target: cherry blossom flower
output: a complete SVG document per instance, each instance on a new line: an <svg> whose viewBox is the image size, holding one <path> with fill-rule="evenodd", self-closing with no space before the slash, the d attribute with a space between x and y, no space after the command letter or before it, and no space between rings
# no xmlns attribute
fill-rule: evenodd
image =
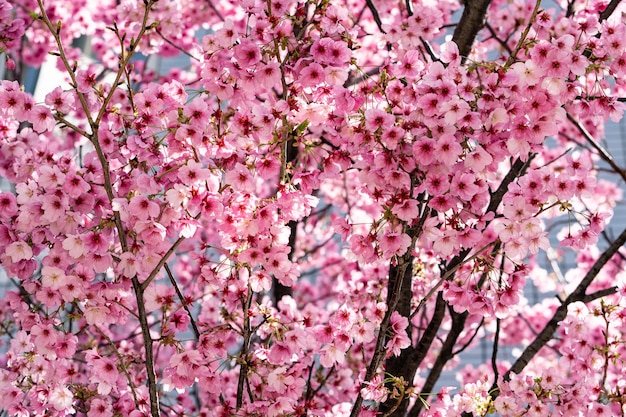
<svg viewBox="0 0 626 417"><path fill-rule="evenodd" d="M42 285L50 288L54 290L57 290L64 286L66 283L67 278L64 272L60 268L48 266L42 267Z"/></svg>
<svg viewBox="0 0 626 417"><path fill-rule="evenodd" d="M299 76L299 80L300 84L304 87L311 87L316 86L324 82L325 78L325 72L323 67L319 64L314 62L308 65L301 70Z"/></svg>
<svg viewBox="0 0 626 417"><path fill-rule="evenodd" d="M94 67L93 66L88 69L78 71L76 75L76 87L78 92L82 93L86 93L90 92L92 88L94 88L97 81L98 75Z"/></svg>
<svg viewBox="0 0 626 417"><path fill-rule="evenodd" d="M94 398L91 402L89 410L87 414L88 417L106 417L112 413L112 408L111 404L99 398Z"/></svg>
<svg viewBox="0 0 626 417"><path fill-rule="evenodd" d="M236 58L239 65L244 68L252 66L259 62L261 58L261 54L258 46L253 43L249 41L244 41L233 49L234 53L234 57Z"/></svg>
<svg viewBox="0 0 626 417"><path fill-rule="evenodd" d="M522 1L492 3L485 18L491 35L477 37L469 47L446 38L462 4L449 0L424 4L414 10L380 2L369 8L361 1L315 7L291 0L215 2L208 7L172 2L124 2L100 10L89 2L62 2L33 8L0 0L0 44L9 77L20 80L20 69L38 67L47 56L63 75L47 94L20 81L0 81L0 175L6 180L0 198L0 264L16 286L0 298L4 360L0 378L0 408L13 415L149 416L159 407L177 415L374 415L398 404L398 414L414 414L420 406L427 416L499 413L503 415L612 415L621 412L623 364L619 360L625 329L623 249L609 258L603 236L622 239L604 228L619 222L620 182L597 178L601 170L621 171L603 163L611 143L587 147L607 136L606 122L623 116L626 29L618 14L594 0L567 10L532 11L535 3ZM511 374L507 349L498 349L497 371L511 380L496 379L490 361L456 370L460 389L419 392L434 363L455 367L443 342L457 352L483 342L518 347L527 367ZM187 53L189 65L157 70L154 61ZM555 337L529 359L528 347L546 327ZM548 291L559 295L539 302L525 294L529 277L540 296ZM94 60L85 61L76 39L88 37ZM411 291L395 291L393 274L403 272ZM586 303L572 302L571 291L592 281L583 291ZM423 348L421 361L404 361ZM416 378L405 381L397 376L406 370Z"/></svg>
<svg viewBox="0 0 626 417"><path fill-rule="evenodd" d="M367 382L365 387L361 391L364 399L373 401L378 402L384 402L388 395L388 391L382 382L382 378L380 375L376 375L371 381Z"/></svg>
<svg viewBox="0 0 626 417"><path fill-rule="evenodd" d="M32 248L25 242L21 241L17 241L12 243L5 249L5 253L11 258L12 262L16 263L22 260L28 260L32 258L33 254Z"/></svg>
<svg viewBox="0 0 626 417"><path fill-rule="evenodd" d="M136 217L140 220L147 220L151 218L157 218L160 212L160 206L155 202L150 200L145 196L134 196L130 201L128 206L128 210Z"/></svg>
<svg viewBox="0 0 626 417"><path fill-rule="evenodd" d="M365 111L365 128L371 132L374 132L379 129L384 131L392 126L395 120L394 115L389 114L383 110L377 109L369 109Z"/></svg>
<svg viewBox="0 0 626 417"><path fill-rule="evenodd" d="M461 153L462 149L460 145L457 142L454 136L450 135L444 135L437 139L435 146L435 159L447 165L451 165L455 163Z"/></svg>
<svg viewBox="0 0 626 417"><path fill-rule="evenodd" d="M48 397L48 401L52 406L55 410L59 411L70 412L70 413L74 411L72 407L74 401L74 397L71 391L67 387L63 386L57 386L51 390Z"/></svg>
<svg viewBox="0 0 626 417"><path fill-rule="evenodd" d="M382 236L380 242L380 248L385 258L391 257L395 255L402 255L406 252L409 247L411 243L411 238L404 233L393 233L387 233Z"/></svg>

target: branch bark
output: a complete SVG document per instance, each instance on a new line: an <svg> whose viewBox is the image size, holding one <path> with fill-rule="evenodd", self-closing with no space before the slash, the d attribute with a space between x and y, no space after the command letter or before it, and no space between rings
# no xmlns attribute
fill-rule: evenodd
<svg viewBox="0 0 626 417"><path fill-rule="evenodd" d="M373 356L367 368L361 387L364 388L368 382L372 380L378 369L385 355L386 351L385 347L391 316L397 307L399 299L403 296L402 290L403 286L403 281L408 269L410 274L412 274L412 267L413 257L410 250L404 255L399 257L397 267L393 270L397 272L395 278L390 278L390 282L394 281L394 286L389 288L390 296L388 295L387 303L388 307L384 317L380 325ZM356 417L360 414L363 398L360 391L351 410L350 417Z"/></svg>
<svg viewBox="0 0 626 417"><path fill-rule="evenodd" d="M467 318L469 315L468 311L459 314L450 309L452 321L452 325L437 357L433 365L421 390L420 395L424 401L417 401L408 414L409 417L417 417L423 408L427 397L433 391L434 387L440 376L447 362L454 356L453 349L459 337L464 329Z"/></svg>
<svg viewBox="0 0 626 417"><path fill-rule="evenodd" d="M249 350L252 333L250 321L250 316L248 313L251 305L253 292L248 284L248 291L246 297L241 299L242 305L243 315L242 336L243 338L241 350L239 354L240 369L239 371L238 384L236 398L236 409L238 410L243 406L244 389L248 379L247 377L249 370Z"/></svg>
<svg viewBox="0 0 626 417"><path fill-rule="evenodd" d="M585 138L590 145L597 151L600 158L606 162L625 182L626 180L626 170L625 170L617 164L608 151L598 143L583 125L574 118L571 114L567 113L567 117L569 121L573 124Z"/></svg>
<svg viewBox="0 0 626 417"><path fill-rule="evenodd" d="M604 11L600 13L599 21L601 22L609 18L621 2L621 0L612 0L607 6Z"/></svg>
<svg viewBox="0 0 626 417"><path fill-rule="evenodd" d="M609 260L613 257L626 242L626 228L613 243L602 254L583 278L576 288L564 301L556 311L551 319L533 341L524 351L508 371L504 374L504 380L509 381L511 377L511 373L519 374L534 357L539 351L543 347L551 340L561 321L566 318L568 306L575 302L589 300L589 295L586 294L586 290ZM492 387L492 398L495 399L499 394L499 390L496 383Z"/></svg>
<svg viewBox="0 0 626 417"><path fill-rule="evenodd" d="M402 351L400 355L389 358L386 362L385 370L388 374L399 377L412 384L417 370L423 361L431 346L445 316L445 309L446 303L443 299L443 293L439 290L433 315L426 330L416 346L410 346ZM487 208L487 212L495 212L499 206L502 199L511 183L525 172L530 163L534 159L534 154L530 154L525 162L518 158L511 166L509 171L496 190L491 193L490 203ZM445 343L451 344L450 351L446 354L439 354L437 361L441 369L430 373L429 378L433 378L431 387L425 385L422 390L422 395L431 391L439 377L444 366L453 357L452 350L459 336L467 317L458 319L460 331L457 333L451 329ZM380 411L387 414L391 417L400 417L406 414L409 402L407 398L403 398L400 403L394 398L380 405ZM411 286L405 283L412 280L412 269L411 274L403 278L404 283L408 288L403 288L398 302L398 311L405 317L411 317L410 306L412 295ZM457 268L465 261L472 250L465 249L449 261L443 269L441 275L443 279L449 280L453 279ZM397 280L397 271L392 267L390 271L390 290ZM405 303L409 305L409 312L405 316L405 310L400 311L399 308ZM411 415L418 416L422 407L414 408ZM409 234L419 232L420 228L413 230L409 230Z"/></svg>
<svg viewBox="0 0 626 417"><path fill-rule="evenodd" d="M285 172L282 173L281 178L287 178L291 181L291 175L286 172L287 166L294 163L298 156L299 152L298 143L293 137L288 137L283 145L283 155L284 161L283 165ZM277 307L279 301L285 296L293 296L293 288L284 285L278 280L274 276L272 286L272 295L274 303ZM289 261L294 261L295 248L297 237L297 230L298 222L292 220L287 223L290 230L290 234L288 243L290 250L288 257Z"/></svg>
<svg viewBox="0 0 626 417"><path fill-rule="evenodd" d="M462 63L464 63L469 55L473 44L479 31L483 28L486 14L492 0L466 0L464 10L461 18L454 32L452 40L458 45L459 52L462 58Z"/></svg>

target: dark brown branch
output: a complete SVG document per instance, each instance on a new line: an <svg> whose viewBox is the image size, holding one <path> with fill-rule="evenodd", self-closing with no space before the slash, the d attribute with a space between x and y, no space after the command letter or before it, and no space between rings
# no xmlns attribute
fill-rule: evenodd
<svg viewBox="0 0 626 417"><path fill-rule="evenodd" d="M499 340L501 327L501 321L498 317L496 320L496 329L494 337L493 347L491 361L492 369L494 373L494 382L498 380L499 374L497 366L497 357L499 344Z"/></svg>
<svg viewBox="0 0 626 417"><path fill-rule="evenodd" d="M167 263L165 263L164 267L169 278L170 282L174 288L181 302L183 307L189 316L191 325L197 340L200 338L200 333L196 323L191 312L188 307L188 304L185 298L177 284L172 272Z"/></svg>
<svg viewBox="0 0 626 417"><path fill-rule="evenodd" d="M606 97L600 96L580 96L580 95L575 97L575 100L591 100L606 99ZM619 102L626 102L626 97L613 97L613 99Z"/></svg>
<svg viewBox="0 0 626 417"><path fill-rule="evenodd" d="M160 406L159 395L157 391L157 383L154 365L153 341L150 332L150 328L148 324L148 314L145 307L144 294L144 290L136 276L132 280L133 287L137 301L138 315L140 322L144 345L144 349L146 356L145 365L147 376L147 383L149 390L151 417L160 417Z"/></svg>
<svg viewBox="0 0 626 417"><path fill-rule="evenodd" d="M601 233L605 241L609 244L614 240L614 238L609 236L605 228ZM618 256L623 260L621 261L626 261L626 255L623 253L618 251L616 254Z"/></svg>
<svg viewBox="0 0 626 417"><path fill-rule="evenodd" d="M409 413L409 417L417 417L425 405L425 401L429 395L433 390L435 385L448 361L453 357L453 348L464 329L466 320L470 314L466 311L459 314L450 309L450 313L452 318L452 325L437 357L433 365L421 390L420 396L423 401L416 401Z"/></svg>
<svg viewBox="0 0 626 417"><path fill-rule="evenodd" d="M238 359L240 366L236 399L236 407L238 411L243 405L244 388L247 384L248 380L249 364L249 350L252 333L250 322L250 316L248 313L252 300L253 292L249 285L246 297L241 299L243 318L242 336L243 338L241 350ZM248 394L252 402L253 399L250 390L248 386Z"/></svg>
<svg viewBox="0 0 626 417"><path fill-rule="evenodd" d="M385 372L396 377L402 378L411 384L417 371L436 335L445 314L443 298L438 299L432 319L420 341L423 345L415 348L411 346L403 351L399 355L388 358L385 364ZM409 320L409 325L407 329L407 336L412 340L412 324L411 303L413 298L412 283L414 258L409 251L405 256L408 267L404 271L404 276L400 277L396 266L390 265L389 282L389 288L396 288L400 278L402 287L396 309L401 315ZM425 221L430 217L431 211L427 204L426 194L422 193L418 196L418 200L423 202L419 220L411 227L407 227L406 232L414 241L421 235ZM390 399L381 405L380 410L387 416L396 416L403 415L408 407L408 397L396 399ZM391 305L392 300L388 298L387 303Z"/></svg>
<svg viewBox="0 0 626 417"><path fill-rule="evenodd" d="M568 2L566 14L566 17L571 17L574 13L574 5L576 0L569 0Z"/></svg>
<svg viewBox="0 0 626 417"><path fill-rule="evenodd" d="M435 53L432 48L429 42L424 39L420 36L420 40L426 51L433 62L437 61L441 61L440 60Z"/></svg>
<svg viewBox="0 0 626 417"><path fill-rule="evenodd" d="M299 153L298 143L292 135L289 135L284 144L284 156L285 160L283 166L293 165L298 157ZM283 285L280 281L274 277L272 287L272 294L275 306L277 306L279 301L285 296L293 296L293 288ZM287 258L292 262L294 259L295 249L297 238L297 230L298 222L292 220L287 223L290 230L290 234L288 244L290 251ZM286 176L291 181L291 174L287 172Z"/></svg>
<svg viewBox="0 0 626 417"><path fill-rule="evenodd" d="M604 11L600 13L599 21L601 22L609 18L621 2L621 0L611 0L611 1L607 6Z"/></svg>
<svg viewBox="0 0 626 417"><path fill-rule="evenodd" d="M409 317L411 313L412 287L412 270L413 258L411 255L410 262L403 272L403 276L400 276L396 266L391 265L389 277L390 277L389 288L393 288L397 285L396 280L400 280L401 289L400 292L400 297L397 303L396 311L404 317ZM396 377L404 378L405 381L411 381L414 377L415 373L412 365L407 367L406 356L410 354L411 348L407 348L397 356L392 356L385 361L385 372ZM409 401L407 398L390 398L380 408L384 415L395 416L397 412L403 414L406 407L402 404ZM412 332L410 322L407 331L407 336L412 340ZM388 298L387 304L392 300Z"/></svg>
<svg viewBox="0 0 626 417"><path fill-rule="evenodd" d="M386 33L382 28L382 22L379 14L372 0L366 0L366 2L367 6L372 14L373 18L379 29L383 34Z"/></svg>
<svg viewBox="0 0 626 417"><path fill-rule="evenodd" d="M397 377L402 377L407 382L412 383L415 377L417 370L427 355L441 325L445 316L446 307L446 303L443 299L443 293L439 291L432 317L426 329L415 347L410 347L402 351L400 355L396 357L390 358L387 362L386 372ZM408 397L404 397L398 406L397 399L391 399L381 405L380 410L382 413L388 412L395 407L394 411L390 416L394 417L403 416L408 408L409 402Z"/></svg>
<svg viewBox="0 0 626 417"><path fill-rule="evenodd" d="M357 77L354 77L350 76L346 81L342 87L347 88L360 83L380 73L380 69L379 67L375 67L375 68Z"/></svg>
<svg viewBox="0 0 626 417"><path fill-rule="evenodd" d="M606 288L602 290L599 290L591 294L585 295L581 301L584 303L588 303L597 299L600 298L610 295L615 294L617 291L617 287L613 286L613 287Z"/></svg>
<svg viewBox="0 0 626 417"><path fill-rule="evenodd" d="M490 202L486 212L491 212L495 213L504 195L508 190L508 186L518 177L522 175L528 167L535 156L535 154L530 154L525 162L518 158L514 163L496 191L492 192L490 198Z"/></svg>
<svg viewBox="0 0 626 417"><path fill-rule="evenodd" d="M607 6L604 11L601 12L599 16L599 23L609 18L615 10L621 1L622 0L612 0ZM593 52L591 49L585 49L583 52L583 57L590 58ZM601 34L597 33L595 36L596 38L600 38Z"/></svg>
<svg viewBox="0 0 626 417"><path fill-rule="evenodd" d="M392 313L396 311L398 302L402 296L403 282L406 273L406 269L412 268L413 257L410 250L404 255L399 257L397 261L396 276L393 287L389 286L388 290L392 296L388 296L388 308L380 325L373 356L367 368L362 384L363 389L368 382L372 380L385 356L386 352L385 348L390 321ZM356 417L360 414L363 398L359 391L351 411L350 417Z"/></svg>
<svg viewBox="0 0 626 417"><path fill-rule="evenodd" d="M293 296L293 290L291 287L283 285L277 278L273 277L272 281L272 297L276 306L281 299L286 296ZM297 222L292 220L288 222L288 226L290 230L289 240L288 244L291 249L288 255L289 260L292 261L295 250L295 247L297 235Z"/></svg>
<svg viewBox="0 0 626 417"><path fill-rule="evenodd" d="M452 40L458 45L459 52L462 58L462 63L464 63L469 55L473 44L476 38L478 33L483 27L487 10L492 0L466 0L465 7L462 16L454 32Z"/></svg>
<svg viewBox="0 0 626 417"><path fill-rule="evenodd" d="M569 305L575 302L588 300L592 297L597 297L600 292L588 295L586 294L586 290L609 260L613 257L626 242L626 228L615 241L604 251L584 277L576 288L563 302L555 312L551 319L533 341L524 351L508 371L504 374L504 380L509 381L511 377L511 373L519 374L534 357L539 351L543 347L551 340L560 323L567 315L567 310ZM492 398L495 398L500 394L496 384L492 385Z"/></svg>
<svg viewBox="0 0 626 417"><path fill-rule="evenodd" d="M607 150L599 144L581 123L577 121L574 117L567 113L567 117L574 125L585 138L590 145L595 148L599 155L601 159L605 161L620 177L626 181L626 171L618 165Z"/></svg>
<svg viewBox="0 0 626 417"><path fill-rule="evenodd" d="M398 357L391 358L387 361L386 372L397 377L403 377L405 381L412 382L418 369L430 348L445 315L445 303L442 297L443 292L439 291L435 311L426 331L422 336L416 347L410 347L402 351ZM518 158L512 165L509 171L496 190L492 192L487 212L495 212L499 206L503 197L507 191L509 186L515 179L524 174L534 157L534 154L530 154L525 162ZM453 279L455 270L466 260L471 250L465 249L453 258L442 268L442 277L449 280ZM391 416L395 417L404 416L408 407L408 399L405 398ZM385 403L381 405L380 411L384 412L389 410L396 405L395 400L390 404ZM446 364L454 355L440 356L441 360ZM440 375L431 372L433 378ZM455 336L453 345L459 337ZM448 335L447 341L452 342ZM419 407L416 412L419 413Z"/></svg>
<svg viewBox="0 0 626 417"><path fill-rule="evenodd" d="M405 4L407 11L408 15L411 16L414 14L413 6L412 4L412 0L405 0Z"/></svg>

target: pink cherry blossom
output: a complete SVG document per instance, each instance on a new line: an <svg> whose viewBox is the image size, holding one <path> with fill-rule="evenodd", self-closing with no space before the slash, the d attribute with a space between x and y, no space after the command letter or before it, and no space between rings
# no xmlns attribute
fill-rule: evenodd
<svg viewBox="0 0 626 417"><path fill-rule="evenodd" d="M592 0L546 10L529 1L493 2L474 19L465 19L472 5L450 0L435 2L297 2L290 0L223 2L115 2L97 7L91 2L0 2L0 47L6 66L0 88L0 261L4 283L0 306L3 365L0 374L0 408L8 415L238 416L488 415L623 415L626 291L621 207L626 168L613 144L611 125L623 116L626 68L626 33L621 4ZM465 355L488 345L488 354L468 362ZM39 82L34 86L30 74L39 68Z"/></svg>
<svg viewBox="0 0 626 417"><path fill-rule="evenodd" d="M25 242L21 241L17 241L12 243L6 247L6 254L10 257L12 262L16 263L22 260L28 260L32 258L33 254L32 248Z"/></svg>

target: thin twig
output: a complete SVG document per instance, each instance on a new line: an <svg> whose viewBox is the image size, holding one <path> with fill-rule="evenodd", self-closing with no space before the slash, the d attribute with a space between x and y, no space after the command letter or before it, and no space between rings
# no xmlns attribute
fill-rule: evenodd
<svg viewBox="0 0 626 417"><path fill-rule="evenodd" d="M423 307L428 300L437 292L443 283L453 277L457 270L464 264L471 261L479 256L483 252L488 248L492 246L498 242L491 242L478 250L468 258L457 264L448 270L446 272L435 285L420 301L420 302L410 317L410 321L414 318Z"/></svg>
<svg viewBox="0 0 626 417"><path fill-rule="evenodd" d="M75 89L85 115L93 130L94 123L85 95L77 90L78 83L76 77L73 67L69 62L62 42L60 36L60 31L61 29L60 22L57 28L52 24L48 17L44 7L43 0L37 0L38 5L41 13L41 19L44 23L52 35L59 49L59 56L62 61L65 68Z"/></svg>
<svg viewBox="0 0 626 417"><path fill-rule="evenodd" d="M544 327L534 340L529 344L511 367L504 375L504 380L509 381L511 377L511 373L519 374L534 357L539 351L545 345L551 340L561 321L566 318L569 305L575 302L583 301L599 294L603 294L608 290L604 290L591 294L586 294L587 289L603 268L620 249L626 242L626 229L624 229L620 235L599 257L583 278L579 284L557 309L550 320ZM493 400L499 395L499 390L496 381L491 388Z"/></svg>
<svg viewBox="0 0 626 417"><path fill-rule="evenodd" d="M113 349L120 362L120 366L127 379L136 407L139 407L139 402L136 393L136 388L128 371L124 363L123 357L117 348L115 344L110 338L110 337L103 332L98 326L94 324L93 326L102 337L106 339L109 344Z"/></svg>
<svg viewBox="0 0 626 417"><path fill-rule="evenodd" d="M606 97L604 96L582 96L580 95L575 97L575 100L583 100L583 99L588 101L591 100L606 99ZM613 97L613 99L619 102L626 102L626 97Z"/></svg>
<svg viewBox="0 0 626 417"><path fill-rule="evenodd" d="M462 346L451 354L455 356L461 353L467 349L471 344L478 334L481 328L483 327L484 323L484 316L481 320L481 321L468 341Z"/></svg>
<svg viewBox="0 0 626 417"><path fill-rule="evenodd" d="M604 11L600 13L599 21L601 22L609 18L621 2L621 0L611 0L611 1L607 6Z"/></svg>
<svg viewBox="0 0 626 417"><path fill-rule="evenodd" d="M197 340L200 338L200 333L198 329L197 325L188 307L188 304L184 296L180 290L169 266L166 262L164 266L164 270L165 269L170 281L174 288L178 296L181 301L183 307L186 311L190 319L191 325Z"/></svg>
<svg viewBox="0 0 626 417"><path fill-rule="evenodd" d="M567 113L567 117L574 125L585 138L590 145L596 149L600 158L610 165L617 174L619 174L622 179L626 182L626 171L618 165L606 149L599 144L581 123L576 120L571 114Z"/></svg>
<svg viewBox="0 0 626 417"><path fill-rule="evenodd" d="M492 26L487 22L486 24L485 22L485 26L490 33L491 35L510 56L512 55L512 51L510 47L508 45L505 40L501 39L496 33Z"/></svg>
<svg viewBox="0 0 626 417"><path fill-rule="evenodd" d="M84 130L81 128L70 122L64 117L61 115L55 112L54 117L57 121L58 122L69 128L75 132L88 139L90 135Z"/></svg>
<svg viewBox="0 0 626 417"><path fill-rule="evenodd" d="M501 328L501 320L498 318L496 318L496 329L494 337L493 348L492 352L491 361L492 369L494 373L494 382L498 382L499 372L497 366L497 358L500 332Z"/></svg>
<svg viewBox="0 0 626 417"><path fill-rule="evenodd" d="M541 0L537 0L529 21L512 53L509 57L504 67L507 68L512 65L515 61L517 54L524 44L531 28L535 21L540 8Z"/></svg>
<svg viewBox="0 0 626 417"><path fill-rule="evenodd" d="M116 89L125 73L125 69L134 55L139 44L144 35L149 30L148 21L150 10L157 0L146 1L145 2L145 9L139 32L136 38L131 39L128 49L124 49L123 44L120 54L119 70L116 74L115 78L111 85L112 87L104 99L93 126L98 126L107 111L108 105L113 98L116 91Z"/></svg>
<svg viewBox="0 0 626 417"><path fill-rule="evenodd" d="M424 39L420 36L419 38L426 51L432 60L433 61L440 61L439 57L437 57L430 44L427 40ZM409 1L411 0L406 0Z"/></svg>
<svg viewBox="0 0 626 417"><path fill-rule="evenodd" d="M221 13L219 11L215 6L211 0L207 0L207 2L210 8L222 22L225 20Z"/></svg>
<svg viewBox="0 0 626 417"><path fill-rule="evenodd" d="M305 398L308 400L313 399L325 385L328 380L330 377L334 372L336 369L334 364L329 370L325 377L323 379L320 383L318 387L309 394L308 390L307 392L307 396Z"/></svg>
<svg viewBox="0 0 626 417"><path fill-rule="evenodd" d="M253 292L248 283L248 291L245 299L242 299L243 321L242 335L243 339L241 349L238 360L240 363L240 368L236 398L236 409L239 410L243 404L243 391L248 379L247 377L249 368L248 361L248 352L252 333L250 327L250 316L248 313L251 304ZM250 390L247 391L251 401L253 400Z"/></svg>
<svg viewBox="0 0 626 417"><path fill-rule="evenodd" d="M357 77L351 77L347 79L343 86L345 88L351 87L351 86L359 84L364 81L380 73L380 66L379 68L378 66L373 69L364 73Z"/></svg>
<svg viewBox="0 0 626 417"><path fill-rule="evenodd" d="M189 52L176 44L164 36L158 27L155 28L157 34L168 44L177 50L181 53L187 56L196 61L200 62L200 59L193 55Z"/></svg>
<svg viewBox="0 0 626 417"><path fill-rule="evenodd" d="M156 276L167 261L169 257L173 254L178 247L185 239L185 237L181 236L177 240L170 248L162 257L155 267L144 282L140 284L142 291L146 291L145 290Z"/></svg>
<svg viewBox="0 0 626 417"><path fill-rule="evenodd" d="M367 6L372 14L374 20L378 27L380 31L384 34L387 33L383 30L382 26L382 22L379 14L372 0L366 0L366 2Z"/></svg>

